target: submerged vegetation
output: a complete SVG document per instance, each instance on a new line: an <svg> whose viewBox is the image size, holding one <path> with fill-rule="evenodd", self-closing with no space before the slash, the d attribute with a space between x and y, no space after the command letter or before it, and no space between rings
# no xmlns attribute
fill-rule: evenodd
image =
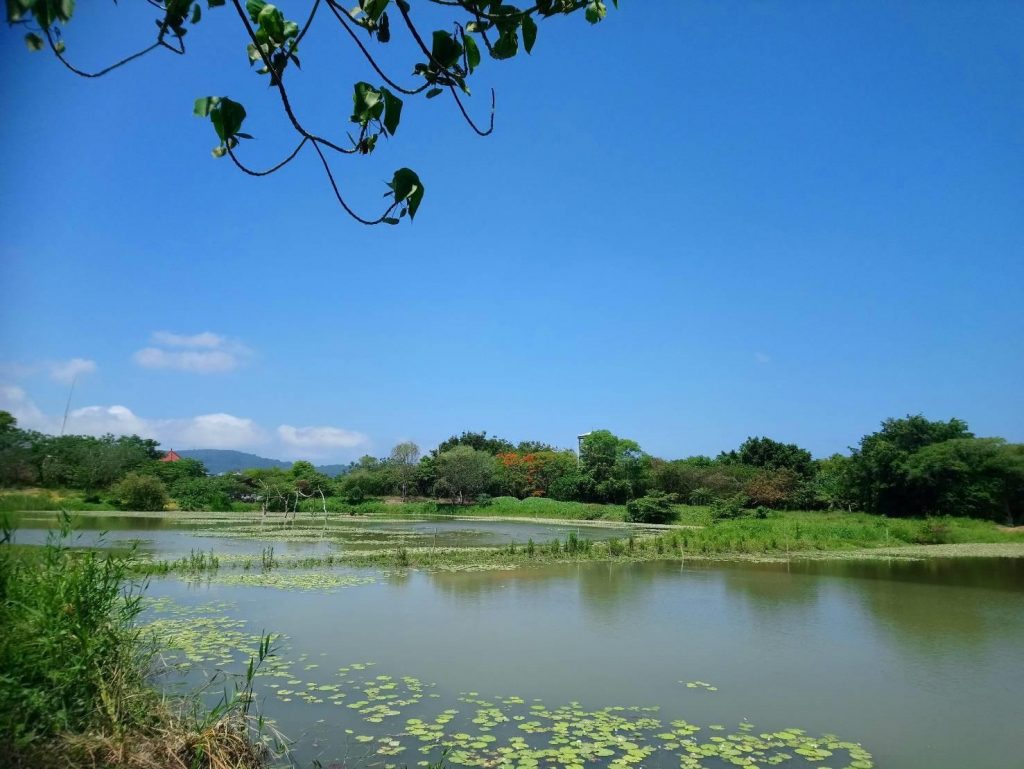
<svg viewBox="0 0 1024 769"><path fill-rule="evenodd" d="M151 685L157 648L148 631L137 621L142 608L141 586L131 581L131 558L116 554L68 548L69 522L64 517L60 531L52 533L45 547L14 550L10 545L10 531L6 528L0 547L0 731L0 748L5 766L106 766L196 769L247 769L263 766L269 752L249 716L251 684L258 665L270 655L269 638L261 639L246 679L210 711L205 711L192 699L166 699Z"/></svg>

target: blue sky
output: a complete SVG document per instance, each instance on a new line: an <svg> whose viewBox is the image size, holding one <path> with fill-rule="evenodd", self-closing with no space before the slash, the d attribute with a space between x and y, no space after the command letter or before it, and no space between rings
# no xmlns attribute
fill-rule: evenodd
<svg viewBox="0 0 1024 769"><path fill-rule="evenodd" d="M188 56L154 55L99 81L76 79L45 54L29 54L15 29L1 32L4 169L0 178L0 394L25 426L58 430L71 376L78 371L69 431L138 430L176 448L227 447L280 457L343 461L412 438L426 448L465 428L571 446L578 432L605 426L666 457L719 452L755 434L796 442L821 455L844 450L889 415L966 418L976 433L1024 441L1024 6L1014 2L624 2L595 28L580 16L543 24L532 57L484 64L473 78L475 115L486 114L486 86L498 90L497 129L487 140L472 135L448 100L408 101L399 133L369 158L341 158L334 165L354 206L375 213L391 171L406 164L418 170L428 193L415 224L386 229L358 226L340 212L311 153L271 179L251 180L208 152L216 142L211 126L190 116L195 96L228 94L248 107L246 156L256 167L274 163L294 144L277 102L246 63L240 27L228 8L212 10L188 37ZM344 136L354 80L377 81L326 15L307 37L291 89L302 119L325 135ZM150 31L150 12L141 4L83 4L66 33L69 56L89 68L129 50ZM400 77L415 60L397 31L384 59ZM282 4L290 18L306 14L306 2Z"/></svg>

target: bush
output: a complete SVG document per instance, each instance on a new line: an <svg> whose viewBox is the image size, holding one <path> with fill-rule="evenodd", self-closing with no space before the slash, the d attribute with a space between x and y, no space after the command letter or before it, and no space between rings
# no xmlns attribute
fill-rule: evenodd
<svg viewBox="0 0 1024 769"><path fill-rule="evenodd" d="M168 500L167 490L162 481L156 477L133 472L128 474L117 485L114 490L120 508L124 510L137 511L159 511L163 510Z"/></svg>
<svg viewBox="0 0 1024 769"><path fill-rule="evenodd" d="M746 517L749 512L744 508L747 503L747 498L742 494L737 494L726 498L716 500L711 504L710 516L713 521L729 520Z"/></svg>
<svg viewBox="0 0 1024 769"><path fill-rule="evenodd" d="M626 504L627 520L636 523L666 523L673 519L674 515L673 503L676 495L653 491L647 495L633 500Z"/></svg>
<svg viewBox="0 0 1024 769"><path fill-rule="evenodd" d="M189 478L178 481L172 488L174 498L178 505L179 509L187 511L223 511L230 510L231 500L215 478Z"/></svg>

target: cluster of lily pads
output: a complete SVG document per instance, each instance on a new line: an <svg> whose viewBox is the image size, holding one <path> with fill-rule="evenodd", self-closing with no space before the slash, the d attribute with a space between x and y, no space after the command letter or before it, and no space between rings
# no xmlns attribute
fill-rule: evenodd
<svg viewBox="0 0 1024 769"><path fill-rule="evenodd" d="M345 705L370 727L344 728L346 738L376 754L385 769L397 767L390 759L400 757L402 763L426 766L444 749L450 765L502 769L538 769L542 767L573 769L596 766L620 769L643 766L677 766L683 769L720 767L821 766L824 759L833 759L832 769L872 769L872 756L858 744L830 735L814 736L796 728L760 733L746 720L731 730L719 724L702 727L681 719L663 721L657 707L610 707L590 711L576 701L556 708L517 696L483 698L475 691L458 695L459 707L402 719L403 711L420 703L430 686L411 676L397 678L370 670L372 662L352 663L336 671L337 683L303 682L299 677L287 680L288 688L272 684L281 703L299 699L309 704ZM284 669L272 675L292 675Z"/></svg>
<svg viewBox="0 0 1024 769"><path fill-rule="evenodd" d="M247 622L225 615L226 603L210 603L193 606L183 606L165 598L149 600L146 607L148 620L142 629L151 635L160 649L162 661L169 666L207 667L211 666L225 668L234 666L257 653L261 639L260 635L246 632Z"/></svg>
<svg viewBox="0 0 1024 769"><path fill-rule="evenodd" d="M376 583L376 577L347 574L330 571L271 571L267 570L226 573L220 572L210 575L190 576L189 581L200 581L204 583L215 583L219 585L268 587L287 590L304 590L327 591Z"/></svg>
<svg viewBox="0 0 1024 769"><path fill-rule="evenodd" d="M685 683L686 688L695 689L700 689L711 692L718 691L718 687L703 681L695 681L685 682L681 681L678 683Z"/></svg>
<svg viewBox="0 0 1024 769"><path fill-rule="evenodd" d="M463 692L446 709L433 685L411 676L394 676L379 672L373 662L354 662L328 672L304 653L290 658L272 657L258 673L257 696L263 695L265 714L278 717L295 705L331 708L318 722L333 727L332 747L351 759L355 751L365 751L359 764L394 769L402 765L428 766L444 751L450 765L490 769L558 769L668 767L683 769L720 769L726 767L814 766L820 769L873 769L873 756L860 745L829 734L813 736L798 728L760 731L745 720L732 729L718 723L702 727L681 718L664 719L658 707L608 707L592 710L575 701L552 709L538 699L528 700L520 696L484 697L477 692ZM195 667L236 665L254 652L260 639L243 631L246 623L226 617L223 605L180 607L167 600L154 602L150 609L161 614L150 624L172 659L178 654ZM703 681L684 682L690 688L713 691L717 688Z"/></svg>

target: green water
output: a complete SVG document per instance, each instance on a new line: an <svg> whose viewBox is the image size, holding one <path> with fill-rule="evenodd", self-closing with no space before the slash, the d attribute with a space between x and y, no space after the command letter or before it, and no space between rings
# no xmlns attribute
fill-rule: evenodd
<svg viewBox="0 0 1024 769"><path fill-rule="evenodd" d="M250 636L265 630L283 634L277 660L256 683L261 709L295 743L294 758L300 765L401 766L436 758L438 742L456 746L450 757L463 766L584 767L874 766L895 769L990 769L1024 766L1020 697L1024 687L1024 559L949 559L928 561L808 562L800 564L657 563L552 565L509 570L440 572L337 569L306 573L284 568L267 573L224 570L207 580L172 576L151 580L147 594L158 600L150 613L170 654L193 656L187 683L220 666L239 671ZM453 523L473 532L477 522Z"/></svg>

